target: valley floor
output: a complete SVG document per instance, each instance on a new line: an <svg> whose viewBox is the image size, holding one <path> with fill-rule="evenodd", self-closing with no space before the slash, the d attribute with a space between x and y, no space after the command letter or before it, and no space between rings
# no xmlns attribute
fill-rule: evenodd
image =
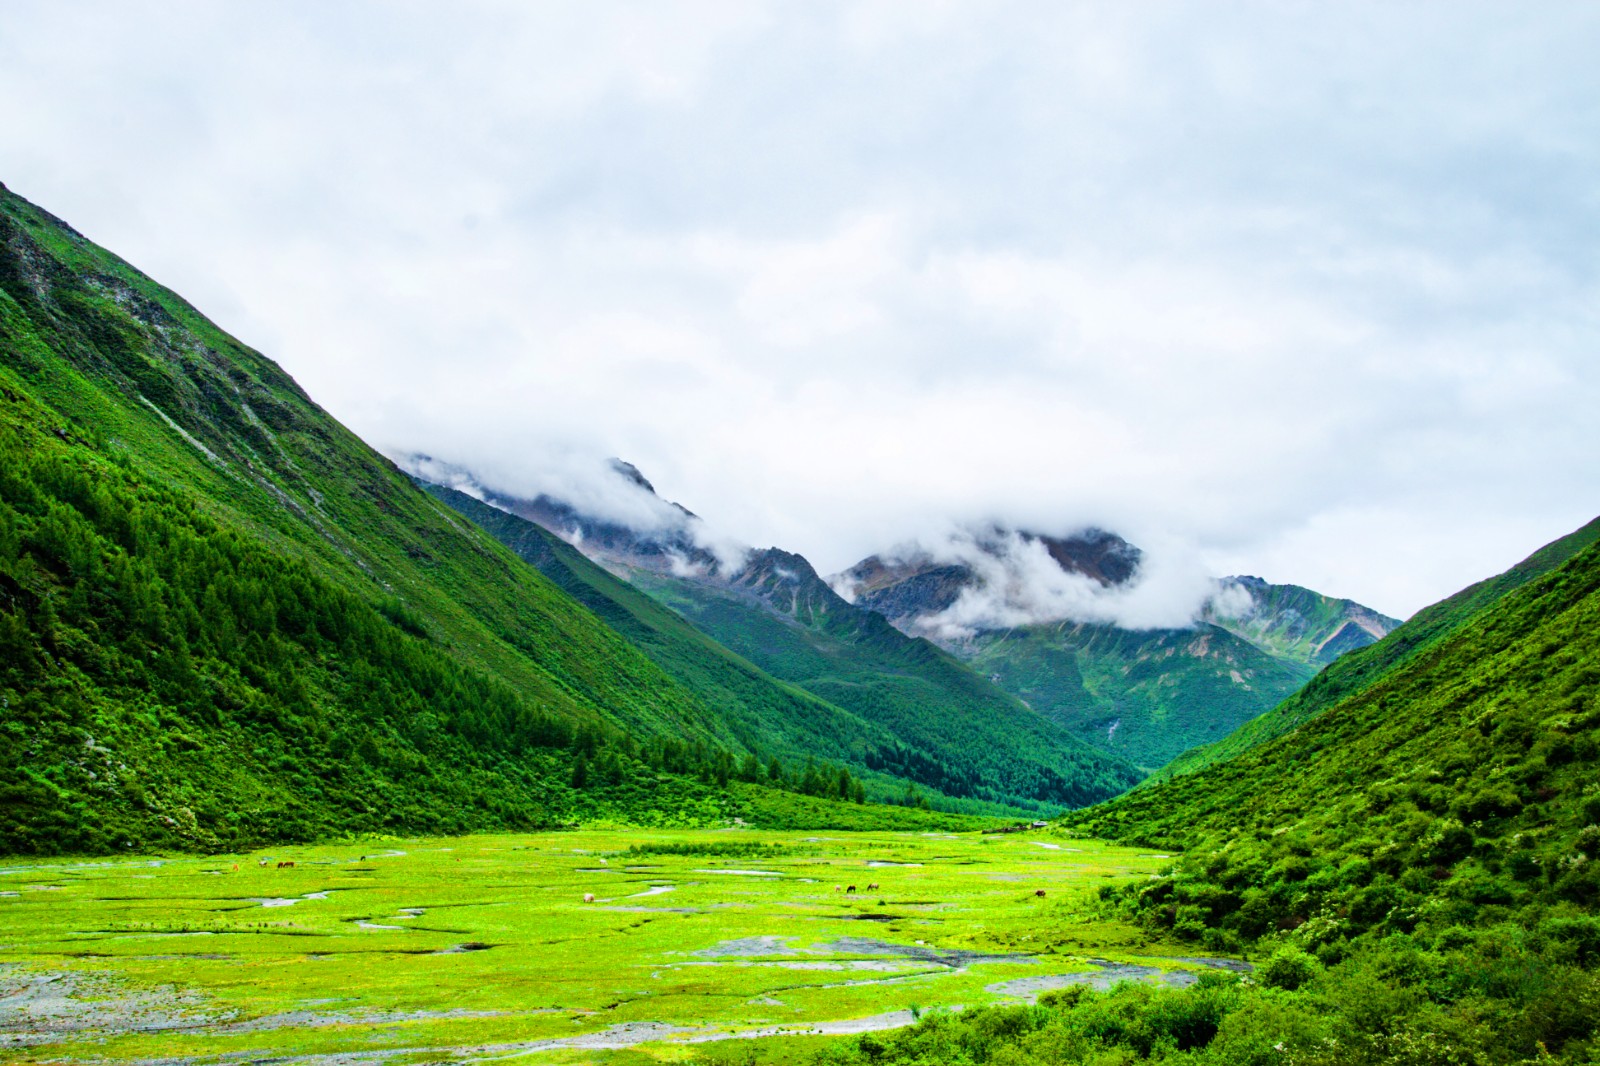
<svg viewBox="0 0 1600 1066"><path fill-rule="evenodd" d="M12 861L0 867L0 1060L25 1061L208 1063L261 1059L301 1063L410 1063L532 1056L537 1061L682 1060L694 1045L737 1038L810 1046L800 1035L857 1033L906 1025L923 1009L1027 1000L1050 988L1134 978L1181 986L1207 966L1239 966L1227 960L1184 958L1130 926L1095 920L1091 901L1098 886L1148 875L1167 865L1167 856L1040 834L848 833L598 830L280 848L244 856Z"/></svg>

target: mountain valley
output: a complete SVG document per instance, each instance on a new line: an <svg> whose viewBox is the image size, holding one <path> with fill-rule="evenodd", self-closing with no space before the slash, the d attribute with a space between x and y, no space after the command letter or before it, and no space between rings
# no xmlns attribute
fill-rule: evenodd
<svg viewBox="0 0 1600 1066"><path fill-rule="evenodd" d="M853 1066L996 1063L1513 1066L1600 1060L1600 518L1401 622L1357 603L1254 577L1196 578L1164 588L1159 556L1097 527L1042 533L989 524L877 554L831 577L794 552L733 546L623 462L563 495L498 492L438 458L385 458L316 404L280 367L69 225L0 186L0 854L0 1058L91 1063L434 1062L535 1055L556 1061Z"/></svg>
<svg viewBox="0 0 1600 1066"><path fill-rule="evenodd" d="M739 551L716 543L693 511L660 497L635 465L612 460L608 498L623 494L641 525L600 517L546 494L524 499L483 486L470 472L423 456L399 459L418 476L456 485L470 498L540 526L678 613L708 636L772 674L869 718L883 694L835 680L841 661L863 655L855 675L881 678L905 671L895 658L927 641L1069 735L1151 773L1192 748L1216 742L1287 698L1340 655L1380 639L1399 622L1356 603L1250 577L1221 579L1187 625L1135 628L1063 617L1034 621L1040 610L990 602L999 588L1075 581L1093 589L1074 609L1094 611L1093 595L1122 593L1140 582L1143 553L1119 536L1094 528L1061 538L990 526L961 543L965 551L940 557L920 548L868 559L824 580L804 557L775 548ZM980 688L927 649L911 655L963 701ZM958 796L972 795L974 787L940 771L914 771L908 755L899 762L916 781ZM929 691L906 690L900 706L928 705ZM966 625L971 600L989 613ZM1023 555L1031 555L1026 568L1003 569ZM895 711L901 730L915 712ZM925 735L910 748L931 753ZM876 752L868 766L892 765Z"/></svg>

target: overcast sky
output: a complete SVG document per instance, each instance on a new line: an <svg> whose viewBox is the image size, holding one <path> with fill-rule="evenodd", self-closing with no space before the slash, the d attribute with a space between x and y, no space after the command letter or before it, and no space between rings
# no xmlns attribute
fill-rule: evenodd
<svg viewBox="0 0 1600 1066"><path fill-rule="evenodd" d="M0 31L0 180L130 260L287 368L326 408L381 449L446 456L510 491L530 491L599 456L622 455L726 536L803 551L825 573L944 522L993 518L1061 533L1089 522L1196 555L1210 568L1306 584L1401 616L1513 561L1600 512L1600 5L1551 3L812 3L74 3L4 0Z"/></svg>

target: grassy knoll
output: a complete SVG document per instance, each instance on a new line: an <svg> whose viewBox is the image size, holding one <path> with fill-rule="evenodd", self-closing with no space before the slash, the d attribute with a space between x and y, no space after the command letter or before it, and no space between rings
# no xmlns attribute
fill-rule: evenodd
<svg viewBox="0 0 1600 1066"><path fill-rule="evenodd" d="M1156 872L1167 860L1149 852L1035 834L858 833L597 830L286 847L250 855L29 862L0 868L0 1003L0 1057L53 1061L214 1060L226 1055L381 1054L395 1063L534 1052L560 1060L601 1056L681 1058L710 1037L885 1028L911 1021L911 1008L1026 1001L1043 990L1106 977L1090 960L1117 961L1148 980L1183 984L1197 965L1168 958L1136 926L1093 918L1097 887Z"/></svg>

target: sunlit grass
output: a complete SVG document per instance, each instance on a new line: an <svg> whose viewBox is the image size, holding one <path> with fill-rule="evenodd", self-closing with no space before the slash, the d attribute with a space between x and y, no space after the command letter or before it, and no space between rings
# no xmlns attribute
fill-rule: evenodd
<svg viewBox="0 0 1600 1066"><path fill-rule="evenodd" d="M4 994L14 995L2 1024L39 1059L123 1059L388 1050L425 1058L467 1048L525 1051L531 1042L610 1032L625 1024L662 1023L692 1032L662 1032L656 1039L810 1026L907 1010L993 1001L987 986L1019 977L1088 970L1088 959L1158 954L1135 928L1090 919L1087 900L1101 883L1154 873L1166 860L1100 843L940 833L793 833L619 830L431 839L281 849L241 856L14 863L0 870ZM669 1057L682 1053L658 1041L648 1049ZM38 1032L74 1028L38 1042Z"/></svg>

